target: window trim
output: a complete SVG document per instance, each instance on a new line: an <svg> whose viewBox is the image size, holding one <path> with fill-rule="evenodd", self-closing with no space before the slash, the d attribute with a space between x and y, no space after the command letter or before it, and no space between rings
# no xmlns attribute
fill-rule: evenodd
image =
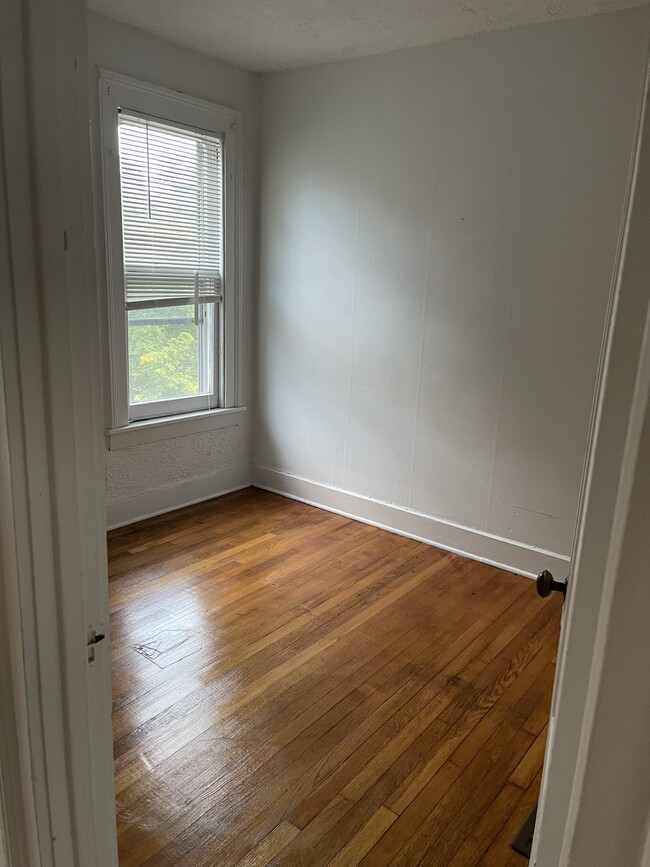
<svg viewBox="0 0 650 867"><path fill-rule="evenodd" d="M99 75L100 105L100 130L102 159L109 319L109 340L111 387L111 433L141 423L143 418L129 417L127 324L124 300L124 283L117 114L120 106L174 123L213 132L224 138L224 299L218 306L220 313L215 319L217 381L216 386L216 406L209 408L208 415L216 420L220 411L241 407L242 361L241 257L242 169L241 116L238 111L100 68ZM175 418L173 410L168 414L147 419L160 425ZM205 406L191 410L188 398L184 408L175 408L176 413L206 412Z"/></svg>
<svg viewBox="0 0 650 867"><path fill-rule="evenodd" d="M135 446L227 427L239 427L247 407L238 407L194 412L131 422L128 426L106 430L110 452Z"/></svg>

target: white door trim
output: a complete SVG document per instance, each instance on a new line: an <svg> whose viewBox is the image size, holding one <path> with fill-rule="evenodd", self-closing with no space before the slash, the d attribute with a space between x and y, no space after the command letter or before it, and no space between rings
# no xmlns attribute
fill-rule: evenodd
<svg viewBox="0 0 650 867"><path fill-rule="evenodd" d="M38 864L39 852L35 802L31 788L32 768L28 738L27 711L25 691L25 669L22 652L22 633L20 609L16 535L13 509L7 506L13 502L8 442L8 433L2 363L0 358L0 709L0 817L2 844L0 852L6 860L0 864ZM0 213L0 281L8 285L7 233L4 213ZM0 162L2 162L2 150L0 141Z"/></svg>
<svg viewBox="0 0 650 867"><path fill-rule="evenodd" d="M20 760L11 764L1 752L3 784L11 785L8 847L16 864L32 867L113 867L117 864L110 729L110 680L107 645L98 652L95 666L87 665L87 630L108 631L105 570L103 485L95 275L93 258L85 6L73 0L3 0L0 15L0 104L4 121L1 133L0 250L6 271L0 284L0 360L4 384L1 442L5 455L1 531L9 553L1 562L3 591L13 607L6 614L19 629L11 633L12 655L0 654L0 680L14 697L13 723L1 732ZM18 839L20 826L27 828L23 839Z"/></svg>

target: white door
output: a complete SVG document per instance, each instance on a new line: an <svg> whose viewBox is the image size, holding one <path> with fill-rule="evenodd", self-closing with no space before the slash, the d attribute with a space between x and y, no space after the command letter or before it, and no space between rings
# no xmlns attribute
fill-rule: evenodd
<svg viewBox="0 0 650 867"><path fill-rule="evenodd" d="M540 867L636 867L633 854L621 856L623 846L635 847L631 827L624 830L631 817L631 804L608 804L608 815L599 823L591 817L594 832L600 823L603 837L595 847L596 855L587 861L586 849L575 840L580 811L588 808L581 796L586 763L597 760L588 751L606 645L618 561L635 472L640 472L638 444L633 438L640 435L642 417L647 410L647 332L650 296L650 113L644 111L648 90L646 85L639 111L637 150L631 170L627 204L601 362L564 611L541 794L531 863ZM636 683L629 682L629 698L633 701ZM623 750L626 745L612 742L611 750ZM603 804L608 803L608 791L599 792ZM639 567L647 572L647 562ZM622 813L616 818L616 805Z"/></svg>

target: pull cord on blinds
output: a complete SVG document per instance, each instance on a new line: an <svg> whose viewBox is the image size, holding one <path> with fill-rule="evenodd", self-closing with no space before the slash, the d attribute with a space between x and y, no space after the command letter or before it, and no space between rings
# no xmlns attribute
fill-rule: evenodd
<svg viewBox="0 0 650 867"><path fill-rule="evenodd" d="M118 119L124 266L125 302L127 310L175 306L221 302L223 294L223 142L217 135L168 124L121 110Z"/></svg>

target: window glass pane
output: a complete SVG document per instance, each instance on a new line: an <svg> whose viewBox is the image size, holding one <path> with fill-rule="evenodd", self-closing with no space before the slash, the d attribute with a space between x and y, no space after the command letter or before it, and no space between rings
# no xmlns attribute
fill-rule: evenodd
<svg viewBox="0 0 650 867"><path fill-rule="evenodd" d="M199 310L199 325L195 325L193 305L128 311L129 392L131 404L209 394L212 390L212 349L214 341L213 314L213 305L200 305Z"/></svg>

